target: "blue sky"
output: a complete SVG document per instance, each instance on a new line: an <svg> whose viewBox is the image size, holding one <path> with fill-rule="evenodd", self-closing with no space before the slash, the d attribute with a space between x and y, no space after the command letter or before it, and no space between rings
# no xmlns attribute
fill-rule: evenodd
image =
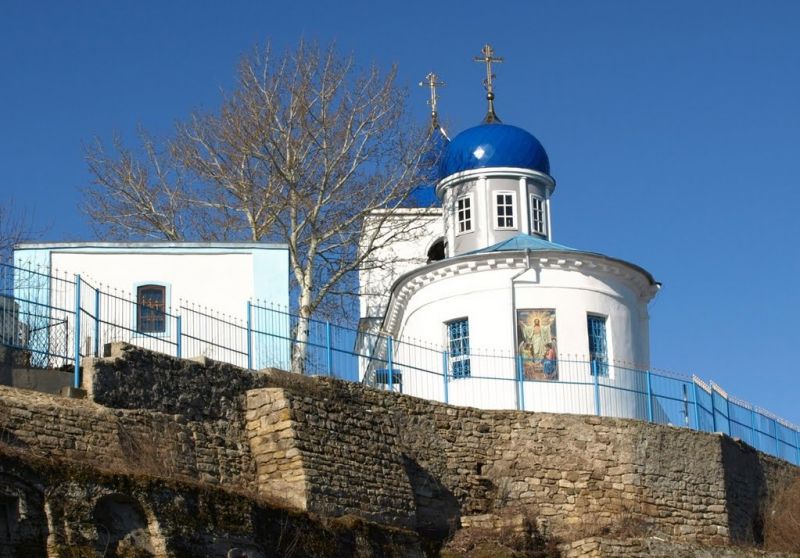
<svg viewBox="0 0 800 558"><path fill-rule="evenodd" d="M487 40L506 61L496 69L497 112L503 120L534 132L548 151L557 187L553 202L554 241L628 260L647 268L664 286L651 308L652 365L715 380L732 393L799 423L797 325L800 312L798 241L800 237L798 165L800 158L800 2L675 1L665 2L526 1L490 2L453 2L259 2L3 2L0 13L0 193L31 212L50 240L93 239L85 218L78 210L81 188L90 181L80 146L96 136L109 140L115 131L129 137L139 124L157 134L169 134L174 123L196 109L215 109L222 90L231 86L238 58L266 40L279 49L292 48L300 38L326 43L335 40L342 51L353 53L362 64L396 65L421 122L427 117L426 93L415 85L433 69L449 84L441 93L440 114L451 136L481 120L484 110L481 67L471 61Z"/></svg>

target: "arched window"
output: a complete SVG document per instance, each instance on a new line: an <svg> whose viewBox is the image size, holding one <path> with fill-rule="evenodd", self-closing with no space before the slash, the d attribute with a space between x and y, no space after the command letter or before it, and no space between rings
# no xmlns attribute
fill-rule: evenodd
<svg viewBox="0 0 800 558"><path fill-rule="evenodd" d="M137 331L141 333L166 333L166 288L162 285L154 285L142 285L137 288Z"/></svg>

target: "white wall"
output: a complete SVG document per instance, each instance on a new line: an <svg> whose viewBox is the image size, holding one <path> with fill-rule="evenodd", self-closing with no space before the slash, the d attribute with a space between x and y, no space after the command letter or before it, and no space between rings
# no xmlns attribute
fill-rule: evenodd
<svg viewBox="0 0 800 558"><path fill-rule="evenodd" d="M470 378L452 379L448 384L448 402L487 408L514 408L523 399L526 410L593 413L596 404L593 386L573 386L547 381L524 382L524 392L520 396L515 363L515 313L512 304L511 278L525 269L523 260L497 253L496 261L502 264L486 270L459 261L460 272L440 270L432 282L417 281L412 295L406 303L396 334L399 339L410 337L444 348L446 344L446 322L461 318L469 318L472 374ZM534 254L532 268L514 280L515 309L555 309L558 341L560 381L594 382L589 368L587 313L607 316L608 361L646 369L649 365L649 345L647 304L652 294L639 295L636 284L624 278L625 264L610 262L607 270L581 271L540 264ZM430 370L431 356L419 349L407 348L395 356L396 367L405 369L403 392L441 400L444 396L444 378L434 379L428 374L414 372L414 368ZM646 398L611 389L600 389L604 414L646 418ZM643 390L640 376L611 365L608 377L600 377L602 385ZM432 369L441 374L442 363Z"/></svg>
<svg viewBox="0 0 800 558"><path fill-rule="evenodd" d="M482 169L445 178L439 185L443 196L444 220L444 233L448 239L448 256L451 257L487 247L521 234L531 234L530 221L529 194L535 194L546 200L555 187L552 178L542 174L521 169ZM515 223L513 228L498 228L496 220L495 194L502 191L511 193L514 201L514 211ZM457 212L457 203L458 197L470 195L472 206L472 232L458 233ZM543 237L550 239L549 231L545 230ZM548 203L545 213L550 212ZM549 218L546 214L545 220L549 222Z"/></svg>
<svg viewBox="0 0 800 558"><path fill-rule="evenodd" d="M442 214L439 208L405 210L388 218L382 224L382 228L388 234L397 229L408 229L405 233L396 235L382 246L375 250L359 272L360 313L361 317L370 317L383 316L392 285L403 274L426 264L428 250L435 241L443 236L442 227ZM364 227L368 230L385 217L378 216L368 220Z"/></svg>
<svg viewBox="0 0 800 558"><path fill-rule="evenodd" d="M15 293L47 326L34 341L45 351L68 358L74 354L74 331L80 328L79 345L83 356L100 353L105 342L125 341L157 351L186 357L203 356L241 366L287 368L289 360L289 318L254 307L251 336L247 330L248 302L256 298L259 305L284 309L288 306L288 260L286 247L281 245L237 243L59 243L21 245L15 252L15 262L22 269L15 280ZM167 306L164 332L142 333L137 324L137 287L147 284L163 285L165 289ZM73 324L71 314L76 302L73 277L79 274L81 278L80 302L82 311L80 323ZM25 269L35 269L54 276L46 289L24 277L48 277L27 273ZM64 322L67 328L53 326Z"/></svg>
<svg viewBox="0 0 800 558"><path fill-rule="evenodd" d="M245 315L247 300L254 294L254 276L252 255L248 253L208 254L180 253L110 253L52 252L51 257L52 268L69 274L80 273L82 278L96 288L102 285L122 290L135 299L137 285L151 283L167 285L170 299L167 304L175 310L182 299L243 319Z"/></svg>

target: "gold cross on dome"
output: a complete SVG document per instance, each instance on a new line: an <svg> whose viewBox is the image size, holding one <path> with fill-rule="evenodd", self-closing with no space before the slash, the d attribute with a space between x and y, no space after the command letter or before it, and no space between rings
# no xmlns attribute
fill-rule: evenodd
<svg viewBox="0 0 800 558"><path fill-rule="evenodd" d="M428 87L430 90L430 99L428 103L431 107L432 115L436 116L438 96L436 89L438 87L445 87L447 83L439 81L439 77L433 72L431 72L426 75L425 79L419 83L419 86L424 87Z"/></svg>
<svg viewBox="0 0 800 558"><path fill-rule="evenodd" d="M487 90L487 94L491 95L493 92L493 80L495 76L492 72L492 62L501 63L504 61L503 57L497 57L491 45L487 43L484 46L481 51L482 56L475 56L473 60L476 62L481 62L486 64L486 77L483 83Z"/></svg>

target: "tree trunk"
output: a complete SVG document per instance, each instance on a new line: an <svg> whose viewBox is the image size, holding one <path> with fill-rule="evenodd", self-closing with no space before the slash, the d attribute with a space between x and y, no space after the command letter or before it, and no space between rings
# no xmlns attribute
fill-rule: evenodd
<svg viewBox="0 0 800 558"><path fill-rule="evenodd" d="M311 323L311 309L310 304L311 294L308 290L303 289L300 295L300 306L298 312L298 318L292 351L292 372L302 374L306 374L306 360L308 353L309 332Z"/></svg>

